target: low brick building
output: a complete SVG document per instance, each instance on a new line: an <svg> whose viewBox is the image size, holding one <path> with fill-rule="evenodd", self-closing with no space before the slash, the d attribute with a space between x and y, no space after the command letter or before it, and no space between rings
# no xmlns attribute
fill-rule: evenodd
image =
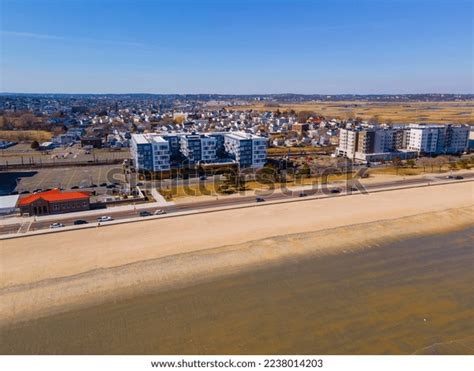
<svg viewBox="0 0 474 371"><path fill-rule="evenodd" d="M58 214L62 213L82 211L90 209L90 194L87 192L63 192L58 189L52 189L54 190L29 195L20 199L18 204L21 214L38 215Z"/></svg>

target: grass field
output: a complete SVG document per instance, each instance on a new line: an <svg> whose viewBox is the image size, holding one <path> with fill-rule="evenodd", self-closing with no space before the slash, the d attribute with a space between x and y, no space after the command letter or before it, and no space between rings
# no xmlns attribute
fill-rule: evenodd
<svg viewBox="0 0 474 371"><path fill-rule="evenodd" d="M9 130L0 130L0 139L8 141L13 141L17 142L22 141L35 141L42 142L51 140L52 135L50 132L39 130L17 130L13 131Z"/></svg>
<svg viewBox="0 0 474 371"><path fill-rule="evenodd" d="M390 121L394 123L420 123L424 122L435 123L469 123L474 125L474 101L446 102L405 102L401 103L381 102L349 101L325 102L319 102L315 101L311 102L289 104L283 103L269 106L264 103L257 103L251 105L231 107L230 109L242 109L246 110L251 109L259 111L275 111L278 109L282 111L294 109L296 112L305 111L311 111L329 118L338 117L342 119L359 117L366 120L378 116L379 122L385 122Z"/></svg>

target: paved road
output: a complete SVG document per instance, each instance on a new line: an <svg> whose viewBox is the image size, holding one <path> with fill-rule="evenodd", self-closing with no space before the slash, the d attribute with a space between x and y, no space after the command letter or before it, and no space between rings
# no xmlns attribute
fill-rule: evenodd
<svg viewBox="0 0 474 371"><path fill-rule="evenodd" d="M171 214L176 212L201 210L206 209L225 206L234 206L248 203L255 202L255 196L243 196L239 197L223 198L199 202L185 203L161 208L167 212L165 213ZM22 233L42 229L48 229L53 220L43 221L40 220L35 222L27 222L3 226L0 227L0 234ZM365 191L380 188L388 188L398 186L420 185L427 184L430 180L427 178L415 178L389 182L364 184ZM363 191L344 187L339 187L340 193L331 193L332 189L339 188L335 185L328 185L327 189L323 190L319 189L308 189L303 192L308 196L319 194L323 197L337 197L346 193L357 193ZM57 216L57 221L69 226L77 219L85 220L90 223L97 223L97 215L85 216L80 217L63 214ZM295 198L299 198L302 191L288 192L282 193L276 193L259 196L268 201L281 200ZM129 218L138 216L138 211L132 210L115 212L109 209L104 209L104 215L110 216L116 220ZM446 180L446 175L432 176L433 181ZM152 213L157 209L155 208L140 208L140 211L148 211ZM474 179L474 174L463 174L464 179Z"/></svg>

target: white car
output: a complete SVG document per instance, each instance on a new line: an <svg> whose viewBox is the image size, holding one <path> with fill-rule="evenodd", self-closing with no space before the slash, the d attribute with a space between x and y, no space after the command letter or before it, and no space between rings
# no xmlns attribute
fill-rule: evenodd
<svg viewBox="0 0 474 371"><path fill-rule="evenodd" d="M102 217L98 217L97 220L99 222L103 222L112 221L113 219L112 217L108 216L100 216Z"/></svg>
<svg viewBox="0 0 474 371"><path fill-rule="evenodd" d="M162 215L166 214L166 211L159 209L157 210L152 214L157 215Z"/></svg>
<svg viewBox="0 0 474 371"><path fill-rule="evenodd" d="M54 223L50 225L51 230L52 229L61 228L65 226L64 224L60 223Z"/></svg>

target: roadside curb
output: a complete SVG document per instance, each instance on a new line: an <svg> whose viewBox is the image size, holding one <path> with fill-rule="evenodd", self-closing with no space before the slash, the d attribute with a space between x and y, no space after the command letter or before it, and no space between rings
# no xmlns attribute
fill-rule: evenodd
<svg viewBox="0 0 474 371"><path fill-rule="evenodd" d="M75 226L69 226L54 230L48 229L33 231L22 234L12 234L0 236L0 240L7 240L34 236L39 235L55 233L63 233L71 231L95 228L100 228L122 224L151 221L155 221L159 219L185 217L185 216L220 212L224 211L269 206L281 204L329 199L334 199L349 196L360 196L369 195L373 193L389 192L399 190L429 187L451 184L474 182L474 179L464 179L464 180L429 182L422 184L376 189L366 193L359 192L353 193L340 193L334 196L328 195L318 195L301 198L292 198L285 200L268 201L260 203L248 203L236 206L228 206L213 208L206 210L195 210L179 212L159 216L139 217L130 218L123 220L116 220L102 223L99 227L96 223L87 225Z"/></svg>

